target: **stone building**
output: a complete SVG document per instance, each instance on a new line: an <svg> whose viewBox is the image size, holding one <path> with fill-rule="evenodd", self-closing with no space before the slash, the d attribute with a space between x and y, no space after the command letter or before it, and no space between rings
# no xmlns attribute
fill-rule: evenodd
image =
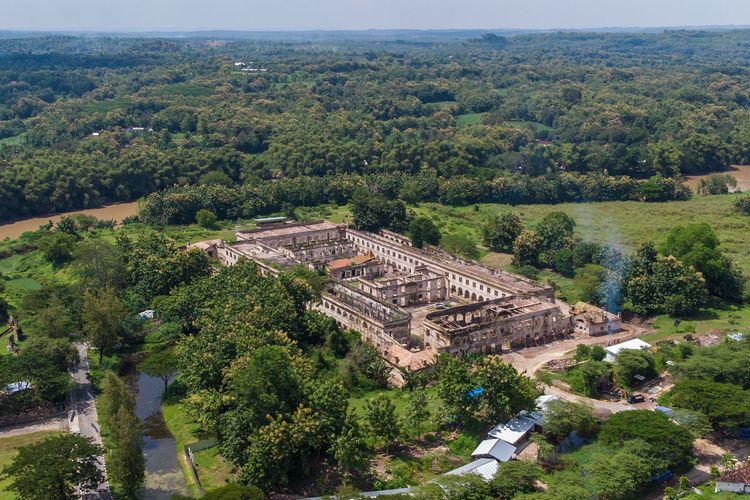
<svg viewBox="0 0 750 500"><path fill-rule="evenodd" d="M446 286L444 277L425 268L417 268L415 273L404 276L395 276L385 277L378 280L364 279L359 279L359 287L364 293L374 296L398 306L403 307L421 304L427 304L445 300L447 296Z"/></svg>
<svg viewBox="0 0 750 500"><path fill-rule="evenodd" d="M559 307L544 297L526 296L510 296L483 302L470 304L428 314L424 321L424 333L425 347L452 354L483 353L487 354L500 352L505 345L516 346L526 346L546 343L569 333L571 325L569 317L564 317Z"/></svg>
<svg viewBox="0 0 750 500"><path fill-rule="evenodd" d="M334 318L344 328L356 330L392 364L418 370L433 362L438 353L498 353L504 346L537 345L571 333L572 320L555 301L552 287L511 273L488 269L475 262L457 258L436 248L416 249L407 237L386 230L377 235L324 221L288 222L274 218L262 220L257 229L237 232L237 242L232 244L214 241L195 245L217 258L223 265L233 265L244 259L255 261L262 272L274 274L298 264L324 271L330 276L317 309Z"/></svg>
<svg viewBox="0 0 750 500"><path fill-rule="evenodd" d="M521 276L503 271L489 269L474 262L457 258L437 249L425 250L397 241L393 238L347 228L345 235L357 248L360 252L371 252L383 261L388 268L396 272L415 273L418 268L426 268L445 277L450 296L473 301L483 301L518 294L530 294L547 297L554 300L554 291L552 287ZM406 239L401 235L401 240Z"/></svg>
<svg viewBox="0 0 750 500"><path fill-rule="evenodd" d="M345 258L339 259L329 262L326 267L328 273L332 278L344 280L359 277L373 279L382 276L384 272L384 266L371 252L366 255L357 255L350 258Z"/></svg>
<svg viewBox="0 0 750 500"><path fill-rule="evenodd" d="M363 339L376 347L383 354L391 345L404 346L408 344L410 332L410 315L401 309L370 295L364 294L342 282L335 280L328 280L318 310L334 318L342 327L356 330L362 335Z"/></svg>
<svg viewBox="0 0 750 500"><path fill-rule="evenodd" d="M579 335L588 336L606 335L618 332L622 330L622 326L620 317L603 309L584 302L577 302L571 309L571 314L573 317L574 332Z"/></svg>

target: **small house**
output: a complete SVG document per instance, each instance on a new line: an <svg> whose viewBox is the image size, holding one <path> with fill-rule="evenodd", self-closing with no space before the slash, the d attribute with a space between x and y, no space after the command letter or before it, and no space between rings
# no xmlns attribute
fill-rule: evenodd
<svg viewBox="0 0 750 500"><path fill-rule="evenodd" d="M516 451L516 447L500 439L488 439L481 442L478 446L472 453L472 458L478 459L485 458L490 458L502 462L510 461Z"/></svg>
<svg viewBox="0 0 750 500"><path fill-rule="evenodd" d="M474 474L480 476L486 481L491 481L494 477L498 469L499 464L496 460L489 458L482 458L473 461L463 466L446 473L446 475L460 475Z"/></svg>
<svg viewBox="0 0 750 500"><path fill-rule="evenodd" d="M734 470L720 477L716 481L715 492L729 492L737 494L750 494L750 463L749 463Z"/></svg>
<svg viewBox="0 0 750 500"><path fill-rule="evenodd" d="M606 355L604 361L611 363L613 363L620 351L627 350L651 349L651 345L641 340L636 338L617 344L611 346L605 347Z"/></svg>
<svg viewBox="0 0 750 500"><path fill-rule="evenodd" d="M574 330L577 334L589 336L606 335L618 332L622 329L621 320L619 316L603 309L584 302L578 302L572 307L571 312L573 318Z"/></svg>
<svg viewBox="0 0 750 500"><path fill-rule="evenodd" d="M534 429L537 424L533 418L519 415L515 417L505 424L501 424L492 429L488 434L490 438L504 441L509 444L516 446L526 440Z"/></svg>

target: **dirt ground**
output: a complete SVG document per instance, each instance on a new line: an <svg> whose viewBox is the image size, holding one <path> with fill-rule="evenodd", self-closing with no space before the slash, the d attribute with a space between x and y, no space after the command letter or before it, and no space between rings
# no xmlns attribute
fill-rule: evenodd
<svg viewBox="0 0 750 500"><path fill-rule="evenodd" d="M737 189L741 191L745 191L750 190L750 165L733 165L727 171L721 172L715 172L718 173L730 175L736 179L738 184ZM700 180L708 177L713 174L707 174L703 175L699 175L686 177L686 184L696 193Z"/></svg>

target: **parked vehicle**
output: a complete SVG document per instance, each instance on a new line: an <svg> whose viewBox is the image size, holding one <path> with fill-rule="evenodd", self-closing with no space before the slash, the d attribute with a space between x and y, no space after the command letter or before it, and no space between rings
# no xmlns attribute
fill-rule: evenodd
<svg viewBox="0 0 750 500"><path fill-rule="evenodd" d="M631 404L641 403L645 401L645 397L641 394L633 394L627 396L627 402Z"/></svg>

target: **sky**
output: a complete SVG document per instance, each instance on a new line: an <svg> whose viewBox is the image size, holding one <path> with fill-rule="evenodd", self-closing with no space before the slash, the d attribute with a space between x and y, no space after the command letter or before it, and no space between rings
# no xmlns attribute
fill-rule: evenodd
<svg viewBox="0 0 750 500"><path fill-rule="evenodd" d="M232 30L255 31L397 29L486 29L519 28L527 29L736 25L750 25L750 0L0 0L0 30L67 31L167 31Z"/></svg>

